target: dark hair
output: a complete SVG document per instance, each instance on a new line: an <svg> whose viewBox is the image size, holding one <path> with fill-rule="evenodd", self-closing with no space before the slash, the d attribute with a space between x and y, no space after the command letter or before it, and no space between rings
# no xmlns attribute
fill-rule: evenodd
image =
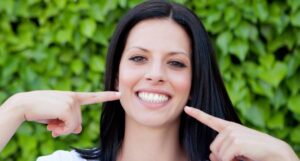
<svg viewBox="0 0 300 161"><path fill-rule="evenodd" d="M239 119L234 110L231 102L227 93L217 65L213 50L209 38L208 34L205 30L203 25L195 14L182 5L164 1L153 0L142 3L131 10L120 20L111 41L108 52L107 59L105 79L105 90L115 90L121 56L130 30L138 23L146 19L161 18L170 18L183 27L190 37L192 44L192 77L191 98L187 104L193 107L198 108L205 112L223 119L240 123ZM100 147L95 149L85 151L81 150L77 151L85 158L90 159L94 159L98 158L102 161L115 161L124 137L125 113L119 101L112 101L103 104L103 109L101 117L100 134ZM180 142L186 153L190 161L207 160L210 152L209 147L217 133L209 128L188 116L182 112L180 126Z"/></svg>

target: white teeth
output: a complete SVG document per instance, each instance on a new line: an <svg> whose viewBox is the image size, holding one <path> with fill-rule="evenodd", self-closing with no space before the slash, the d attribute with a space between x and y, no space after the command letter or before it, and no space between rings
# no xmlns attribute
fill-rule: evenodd
<svg viewBox="0 0 300 161"><path fill-rule="evenodd" d="M162 94L152 93L143 92L139 92L138 94L139 98L140 98L144 101L150 102L153 103L161 103L167 101L169 99L168 96Z"/></svg>

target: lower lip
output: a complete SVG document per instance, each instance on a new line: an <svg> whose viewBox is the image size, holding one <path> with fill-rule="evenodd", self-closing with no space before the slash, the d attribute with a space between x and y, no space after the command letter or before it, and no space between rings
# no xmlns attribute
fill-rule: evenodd
<svg viewBox="0 0 300 161"><path fill-rule="evenodd" d="M167 103L168 104L170 100L170 98L166 101L159 103L153 103L146 101L142 100L141 98L136 95L137 98L140 103L147 108L153 110L160 109L166 107Z"/></svg>

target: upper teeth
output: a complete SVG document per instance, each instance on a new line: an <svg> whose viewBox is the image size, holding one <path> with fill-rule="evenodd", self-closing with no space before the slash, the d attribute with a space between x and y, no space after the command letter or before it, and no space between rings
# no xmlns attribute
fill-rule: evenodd
<svg viewBox="0 0 300 161"><path fill-rule="evenodd" d="M152 93L143 92L139 92L138 94L139 98L140 98L145 101L153 103L160 103L168 100L168 96L162 94Z"/></svg>

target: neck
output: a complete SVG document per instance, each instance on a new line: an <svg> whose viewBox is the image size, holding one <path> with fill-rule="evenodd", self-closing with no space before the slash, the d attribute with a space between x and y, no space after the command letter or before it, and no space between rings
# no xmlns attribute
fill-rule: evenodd
<svg viewBox="0 0 300 161"><path fill-rule="evenodd" d="M119 161L154 161L158 160L171 161L182 161L186 160L186 157L184 151L180 145L179 140L179 121L175 123L161 127L146 127L139 124L131 120L126 119L125 124L125 131L123 143L117 159Z"/></svg>

